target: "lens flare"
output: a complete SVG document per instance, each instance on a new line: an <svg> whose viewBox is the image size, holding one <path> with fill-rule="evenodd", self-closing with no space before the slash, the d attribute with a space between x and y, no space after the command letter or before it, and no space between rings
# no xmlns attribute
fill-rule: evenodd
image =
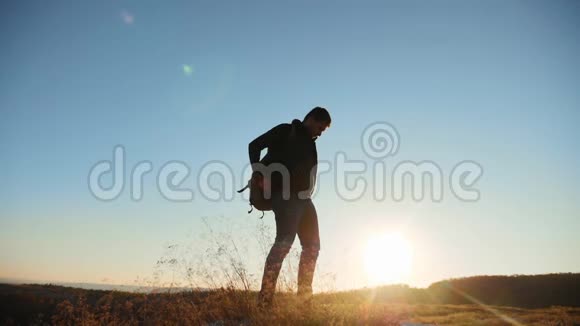
<svg viewBox="0 0 580 326"><path fill-rule="evenodd" d="M183 64L182 67L182 68L184 75L189 76L191 76L192 75L194 70L192 65Z"/></svg>

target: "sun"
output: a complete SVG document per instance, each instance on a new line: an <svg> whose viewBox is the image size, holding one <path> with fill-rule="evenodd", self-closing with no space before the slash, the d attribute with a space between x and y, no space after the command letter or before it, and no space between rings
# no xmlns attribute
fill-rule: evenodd
<svg viewBox="0 0 580 326"><path fill-rule="evenodd" d="M408 240L401 233L392 233L370 238L368 241L365 256L365 265L370 284L375 285L399 283L405 282L410 274L412 262L412 249Z"/></svg>

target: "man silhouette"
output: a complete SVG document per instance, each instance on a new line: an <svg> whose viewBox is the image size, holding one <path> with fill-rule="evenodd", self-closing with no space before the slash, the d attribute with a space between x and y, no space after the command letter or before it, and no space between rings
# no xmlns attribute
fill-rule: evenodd
<svg viewBox="0 0 580 326"><path fill-rule="evenodd" d="M260 167L267 166L273 163L278 163L285 168L288 178L283 177L283 173L272 173L270 183L271 191L272 209L275 215L276 227L276 236L275 241L266 259L261 287L258 299L259 306L267 307L272 304L277 281L282 263L291 248L297 234L302 248L299 265L298 276L298 296L305 299L310 299L312 295L312 284L315 267L320 248L320 244L317 213L310 197L314 188L316 176L317 154L315 140L331 125L331 118L327 110L321 107L315 107L306 115L302 121L295 119L289 124L285 123L277 126L252 141L249 145L249 155L254 173L259 173ZM260 162L260 153L263 148L269 148L264 158Z"/></svg>

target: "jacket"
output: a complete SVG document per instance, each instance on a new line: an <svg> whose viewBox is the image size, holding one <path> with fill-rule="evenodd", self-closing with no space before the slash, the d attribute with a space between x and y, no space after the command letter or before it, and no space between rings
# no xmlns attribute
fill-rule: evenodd
<svg viewBox="0 0 580 326"><path fill-rule="evenodd" d="M309 134L307 129L300 120L294 119L290 124L286 123L280 124L255 139L249 143L249 158L252 165L259 162L267 166L273 163L280 163L288 170L290 183L289 188L292 193L297 193L305 191L308 198L312 193L316 182L317 154L315 140ZM271 186L272 192L283 190L283 179L281 173L275 172L271 174ZM267 154L260 161L260 153L263 148L268 148ZM291 135L292 127L294 127L294 133Z"/></svg>

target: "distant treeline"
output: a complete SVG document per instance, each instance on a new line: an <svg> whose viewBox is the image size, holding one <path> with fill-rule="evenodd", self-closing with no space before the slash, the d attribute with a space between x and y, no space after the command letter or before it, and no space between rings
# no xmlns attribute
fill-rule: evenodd
<svg viewBox="0 0 580 326"><path fill-rule="evenodd" d="M541 308L555 306L580 307L580 273L561 273L559 274L499 276L479 276L453 279L437 282L424 289L410 287L406 285L394 285L340 292L326 293L316 295L317 302L357 304L362 302L375 303L442 304L480 304L526 308ZM57 310L66 311L65 301L77 306L97 307L105 303L110 306L125 307L129 301L131 309L136 311L146 304L153 307L169 298L170 294L164 293L137 293L97 290L90 290L52 285L18 285L0 284L0 324L41 324L49 320ZM196 305L218 290L209 291L190 291L180 292L180 298L184 298L190 303Z"/></svg>
<svg viewBox="0 0 580 326"><path fill-rule="evenodd" d="M580 307L580 273L562 273L558 274L534 275L494 276L480 276L447 280L434 283L425 290L439 302L452 304L469 303L476 303L474 300L491 305L498 305L528 308L536 308L554 306L565 306Z"/></svg>
<svg viewBox="0 0 580 326"><path fill-rule="evenodd" d="M342 300L350 302L354 299L360 301L414 303L453 304L477 304L481 303L489 305L508 306L526 308L540 308L554 306L561 306L580 307L580 273L560 273L556 274L499 276L478 276L446 280L434 283L425 289L413 288L406 285L394 285L329 294L323 294L338 300Z"/></svg>

